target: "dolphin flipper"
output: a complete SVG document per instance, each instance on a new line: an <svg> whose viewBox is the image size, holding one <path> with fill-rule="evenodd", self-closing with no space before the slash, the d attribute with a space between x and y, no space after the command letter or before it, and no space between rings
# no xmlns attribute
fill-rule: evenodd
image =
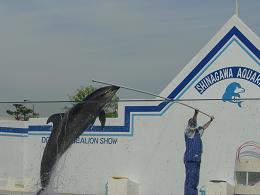
<svg viewBox="0 0 260 195"><path fill-rule="evenodd" d="M100 110L102 111L99 113L99 121L100 119L102 130L104 128L106 120L106 115L104 110Z"/></svg>

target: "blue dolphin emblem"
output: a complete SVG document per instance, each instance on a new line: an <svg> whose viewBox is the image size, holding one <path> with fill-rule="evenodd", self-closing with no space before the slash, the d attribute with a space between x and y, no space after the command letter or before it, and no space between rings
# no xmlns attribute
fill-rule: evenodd
<svg viewBox="0 0 260 195"><path fill-rule="evenodd" d="M240 93L244 93L245 91L245 90L240 84L236 82L233 82L229 84L226 88L225 93L224 93L222 98L224 102L229 101L227 102L236 103L241 109L241 105L242 101L240 99Z"/></svg>

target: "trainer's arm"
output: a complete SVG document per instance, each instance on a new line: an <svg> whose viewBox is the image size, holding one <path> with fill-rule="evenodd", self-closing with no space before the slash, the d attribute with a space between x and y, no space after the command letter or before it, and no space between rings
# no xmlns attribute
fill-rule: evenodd
<svg viewBox="0 0 260 195"><path fill-rule="evenodd" d="M196 108L193 116L193 121L197 121L197 117L199 110L197 109Z"/></svg>
<svg viewBox="0 0 260 195"><path fill-rule="evenodd" d="M208 127L214 119L213 115L210 120L202 126L205 131L206 127L207 129Z"/></svg>

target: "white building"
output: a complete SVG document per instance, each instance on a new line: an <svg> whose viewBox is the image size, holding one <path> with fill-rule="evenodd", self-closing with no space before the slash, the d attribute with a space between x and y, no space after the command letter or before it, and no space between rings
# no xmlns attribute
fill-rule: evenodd
<svg viewBox="0 0 260 195"><path fill-rule="evenodd" d="M109 120L103 132L97 122L93 129L87 131L76 142L63 157L59 165L56 179L57 191L64 192L105 195L107 181L113 176L124 176L140 184L140 195L179 195L183 193L185 174L183 156L185 150L184 131L188 119L194 114L193 110L177 103L155 102L120 102L119 107L119 118ZM205 132L203 136L203 152L199 187L206 185L209 180L224 180L234 185L234 175L236 151L242 143L252 140L259 142L260 138L260 100L248 100L248 98L260 98L260 55L259 50L260 42L258 36L247 27L235 14L207 44L163 90L159 95L176 100L181 99L218 99L206 101L188 101L182 102L215 116L213 123ZM0 154L1 158L0 177L0 189L27 191L36 191L39 187L39 173L41 157L50 129L50 125L45 125L46 119L40 119L23 122L0 120ZM200 113L198 118L199 124L203 124L210 118Z"/></svg>

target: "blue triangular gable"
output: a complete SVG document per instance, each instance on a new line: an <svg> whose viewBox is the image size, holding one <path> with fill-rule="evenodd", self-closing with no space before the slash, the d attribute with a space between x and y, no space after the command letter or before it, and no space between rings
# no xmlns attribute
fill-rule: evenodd
<svg viewBox="0 0 260 195"><path fill-rule="evenodd" d="M174 90L167 96L169 99L176 100L180 98L178 96L181 92L190 82L214 57L235 35L244 45L247 48L253 53L259 62L260 55L259 51L255 45L247 39L245 35L234 26L216 45L198 64ZM134 117L132 117L132 127L130 127L131 114L136 115L148 115L146 114L140 114L140 113L144 113L153 112L149 115L162 115L161 111L170 103L168 102L163 102L155 106L125 106L125 113L124 126L108 126L103 129L99 126L95 126L90 130L86 131L85 135L89 134L86 132L104 132L101 134L94 134L96 135L109 136L113 135L114 136L132 136L134 132L130 130L133 129ZM102 134L104 133L120 133L118 134ZM121 133L130 133L128 134L119 134ZM138 112L138 114L133 114Z"/></svg>

